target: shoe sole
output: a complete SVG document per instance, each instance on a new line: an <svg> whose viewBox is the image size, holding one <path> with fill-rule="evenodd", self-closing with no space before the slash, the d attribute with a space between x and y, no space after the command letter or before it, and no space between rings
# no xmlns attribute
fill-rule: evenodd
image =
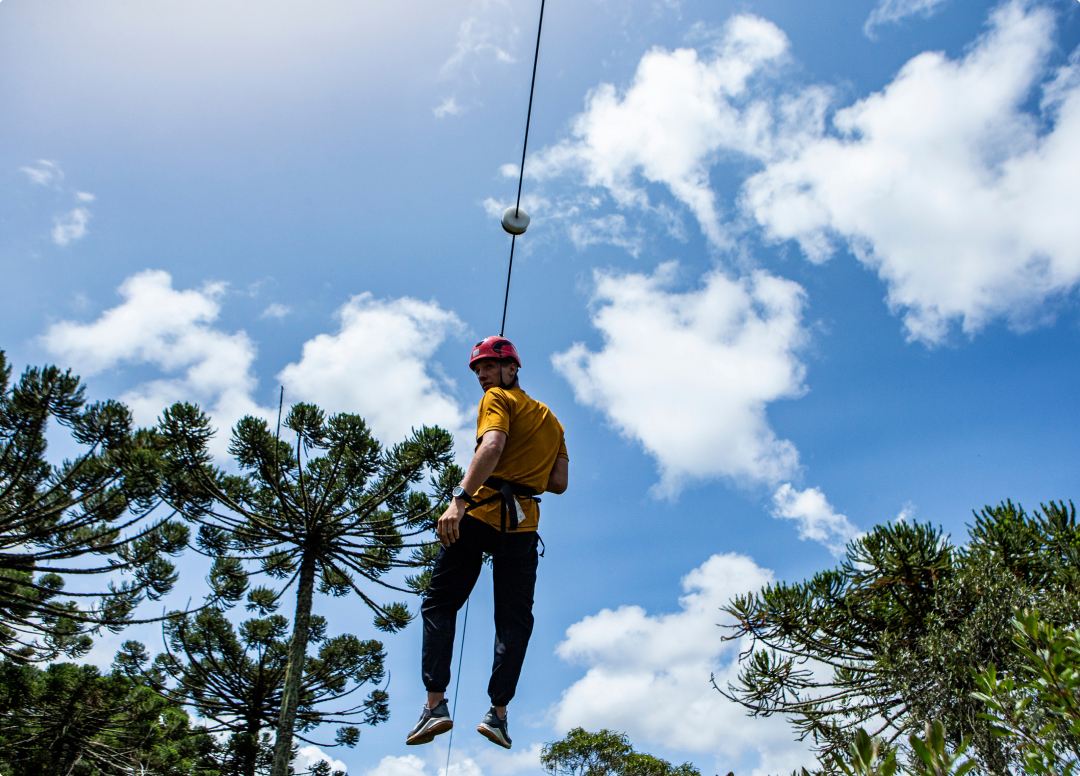
<svg viewBox="0 0 1080 776"><path fill-rule="evenodd" d="M484 736L490 741L506 749L511 749L511 743L506 742L500 734L500 731L495 730L483 723L478 726L477 731Z"/></svg>
<svg viewBox="0 0 1080 776"><path fill-rule="evenodd" d="M435 737L444 733L452 729L453 725L453 720L447 719L433 722L430 726L406 739L406 745L420 745L430 743Z"/></svg>

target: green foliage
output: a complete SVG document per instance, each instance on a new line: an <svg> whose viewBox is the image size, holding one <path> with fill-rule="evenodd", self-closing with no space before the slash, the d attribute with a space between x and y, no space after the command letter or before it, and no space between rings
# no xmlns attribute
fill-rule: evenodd
<svg viewBox="0 0 1080 776"><path fill-rule="evenodd" d="M247 620L236 629L217 609L206 609L195 615L166 622L166 652L158 656L150 666L144 645L133 641L126 642L116 662L129 676L144 677L158 691L179 704L187 705L210 724L207 730L230 734L222 760L223 772L251 775L264 770L268 756L265 730L275 728L279 717L288 656L289 620L279 615ZM364 685L376 685L383 680L385 655L379 641L362 641L348 634L327 638L324 619L313 616L310 642L318 647L317 656L308 657L301 683L297 716L298 738L309 743L318 743L302 735L324 723L342 723L333 745L355 746L360 736L356 724L374 725L389 718L387 693L376 686L363 701L331 710L324 705L351 696Z"/></svg>
<svg viewBox="0 0 1080 776"><path fill-rule="evenodd" d="M373 612L379 629L392 631L403 627L410 618L405 604L377 604L359 584L358 578L400 591L385 575L395 568L424 568L431 565L438 547L429 534L462 473L452 462L452 437L442 429L424 427L400 444L385 451L359 416L345 413L328 417L314 405L297 404L289 411L283 426L295 435L296 445L281 440L262 418L244 417L234 429L229 449L244 475L230 476L213 467L206 445L213 433L206 415L192 404L176 404L164 413L159 430L167 445L165 494L168 501L188 519L199 524L198 548L216 561L213 580L220 596L238 602L247 591L247 577L238 559L255 560L269 577L291 583L298 577L304 556L314 558L319 592L337 596L356 593ZM275 602L279 594L263 587L255 602L265 610ZM431 473L430 495L412 489L427 472ZM423 592L424 584L418 576L404 592Z"/></svg>
<svg viewBox="0 0 1080 776"><path fill-rule="evenodd" d="M463 473L453 464L452 437L441 429L423 427L404 442L384 450L357 414L327 415L316 406L302 403L292 406L283 423L296 445L286 442L261 419L245 416L233 430L229 450L243 475L227 475L214 467L206 445L212 434L207 416L191 404L176 404L164 413L158 428L165 443L166 499L188 519L200 525L198 548L215 559L210 580L218 597L235 603L248 593L248 608L265 614L273 611L282 593L295 584L296 606L285 669L273 770L274 776L285 776L293 733L306 724L301 710L306 653L313 624L311 613L315 591L334 596L357 594L373 614L375 628L390 632L403 628L412 617L405 603L378 604L369 594L365 582L403 592L423 592L426 575L409 576L403 589L387 576L393 569L429 567L435 555L430 531ZM258 563L262 574L285 583L277 587L259 587L249 592L247 575L242 561ZM373 721L380 719L385 693L368 708ZM414 489L426 476L433 497Z"/></svg>
<svg viewBox="0 0 1080 776"><path fill-rule="evenodd" d="M1024 656L1010 634L1009 623L1018 607L1039 607L1059 626L1080 622L1080 531L1072 505L1050 503L1031 516L1009 501L977 513L966 547L954 547L938 528L913 522L880 526L850 544L843 564L798 584L779 583L735 599L724 609L736 619L731 638L747 637L751 644L737 682L720 690L757 715L783 714L791 719L802 738L811 737L824 763L833 752L848 750L858 728L872 724L888 747L903 745L903 735L917 732L928 718L942 721L953 749L967 741L980 770L1003 775L1019 762L984 719L982 702L973 696L976 670L992 662L1014 674Z"/></svg>
<svg viewBox="0 0 1080 776"><path fill-rule="evenodd" d="M92 643L90 634L102 628L116 631L133 621L135 607L145 598L156 600L170 591L176 579L175 567L163 556L177 554L187 545L188 527L168 520L143 524L158 503L159 462L155 437L147 432L133 430L129 410L114 400L87 405L79 378L54 367L28 368L15 385L10 384L11 369L0 350L0 655L22 661L43 661L86 654ZM54 466L46 459L47 435L51 421L66 429L81 451L77 457ZM103 580L97 592L64 593L66 576L103 577L121 573L131 577L121 582Z"/></svg>
<svg viewBox="0 0 1080 776"><path fill-rule="evenodd" d="M553 776L700 776L700 772L689 763L675 766L666 761L644 753L635 752L626 735L605 729L593 734L579 727L571 730L563 739L546 744L541 751L541 763L545 771Z"/></svg>
<svg viewBox="0 0 1080 776"><path fill-rule="evenodd" d="M1023 660L1014 676L999 676L993 662L975 676L979 690L972 695L986 704L987 712L984 716L997 734L1013 748L1026 773L1072 775L1080 762L1080 637L1075 630L1060 629L1042 619L1037 610L1019 612L1013 622L1013 636Z"/></svg>
<svg viewBox="0 0 1080 776"><path fill-rule="evenodd" d="M951 752L947 744L943 723L937 721L926 724L923 737L911 735L909 741L912 757L901 769L910 776L964 776L976 766L975 762L963 757L967 742L963 742ZM863 728L858 728L846 751L836 750L830 753L825 769L846 776L894 776L898 770L897 751L891 748L879 737L872 738ZM803 767L801 776L811 776L809 772ZM792 776L800 776L799 771Z"/></svg>
<svg viewBox="0 0 1080 776"><path fill-rule="evenodd" d="M897 768L896 751L884 746L881 739L876 737L871 739L864 729L859 728L849 746L846 759L838 752L833 752L831 758L835 770L847 776L894 776ZM805 768L802 774L806 774Z"/></svg>
<svg viewBox="0 0 1080 776"><path fill-rule="evenodd" d="M117 671L103 675L95 667L53 663L45 670L7 660L0 664L0 771L7 776L103 776L144 772L165 776L219 776L213 757L215 742L203 729L190 729L188 715L178 706L141 683Z"/></svg>

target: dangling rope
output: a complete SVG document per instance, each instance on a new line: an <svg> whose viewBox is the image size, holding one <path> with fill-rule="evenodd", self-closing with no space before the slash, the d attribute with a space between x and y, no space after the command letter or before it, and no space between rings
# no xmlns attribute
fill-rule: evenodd
<svg viewBox="0 0 1080 776"><path fill-rule="evenodd" d="M469 599L467 599L465 606L465 611L462 630L461 646L459 652L459 663L454 696L452 720L456 720L456 707L458 699L461 674L461 667L464 650L465 632L467 626L467 622L469 606ZM448 776L448 771L452 746L453 730L451 726L448 744L448 751L445 769L444 776Z"/></svg>
<svg viewBox="0 0 1080 776"><path fill-rule="evenodd" d="M515 208L515 218L519 214L525 162L531 113L536 76L540 40L545 0L541 0L541 4L532 75L521 164L519 172L519 183ZM512 235L512 239L509 264L504 301L504 306L500 331L500 337L504 335L510 283L514 251L516 240L516 235Z"/></svg>

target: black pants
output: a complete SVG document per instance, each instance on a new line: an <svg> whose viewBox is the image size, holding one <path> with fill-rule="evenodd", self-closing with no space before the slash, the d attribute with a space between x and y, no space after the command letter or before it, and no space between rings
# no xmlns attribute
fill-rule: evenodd
<svg viewBox="0 0 1080 776"><path fill-rule="evenodd" d="M449 684L457 613L470 595L481 571L483 551L493 554L495 640L493 669L487 692L493 706L505 706L513 698L533 626L532 606L538 560L536 531L503 534L480 520L467 515L460 522L459 539L448 547L441 547L435 563L430 586L421 608L424 625L422 668L424 684L428 692L445 692Z"/></svg>

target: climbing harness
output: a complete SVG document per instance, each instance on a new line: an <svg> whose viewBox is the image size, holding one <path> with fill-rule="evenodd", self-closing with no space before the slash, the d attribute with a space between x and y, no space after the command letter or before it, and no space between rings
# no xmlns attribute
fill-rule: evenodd
<svg viewBox="0 0 1080 776"><path fill-rule="evenodd" d="M507 208L503 215L502 224L504 230L512 236L510 255L500 335L504 336L506 316L516 237L525 232L530 222L529 216L520 206L525 162L537 68L540 38L542 27L545 0L541 0L541 5L536 42L524 140L521 164L519 171L519 183L516 203L513 208Z"/></svg>
<svg viewBox="0 0 1080 776"><path fill-rule="evenodd" d="M518 525L525 517L518 502L519 498L530 499L540 503L541 500L533 488L494 477L490 477L484 482L484 486L496 491L495 494L479 501L474 502L467 498L469 503L464 514L468 514L474 509L501 499L501 525L500 532L505 535L509 519L509 531L517 531Z"/></svg>
<svg viewBox="0 0 1080 776"><path fill-rule="evenodd" d="M536 77L540 40L542 28L545 0L541 1L532 74L516 202L514 207L505 209L501 222L503 229L512 237L501 325L499 337L504 335L516 237L525 233L531 220L527 212L520 207L525 162ZM501 533L505 536L508 519L511 531L515 531L524 517L517 498L531 498L539 502L536 492L532 488L491 477L484 484L496 491L495 495L475 503L469 503L466 514L475 507L501 499ZM461 676L461 670L468 613L469 599L466 600L452 719L456 719L456 708ZM444 776L448 776L452 745L453 731L451 727ZM510 348L520 369L520 360L511 343ZM478 349L486 340L476 345ZM474 353L473 361L478 356Z"/></svg>

